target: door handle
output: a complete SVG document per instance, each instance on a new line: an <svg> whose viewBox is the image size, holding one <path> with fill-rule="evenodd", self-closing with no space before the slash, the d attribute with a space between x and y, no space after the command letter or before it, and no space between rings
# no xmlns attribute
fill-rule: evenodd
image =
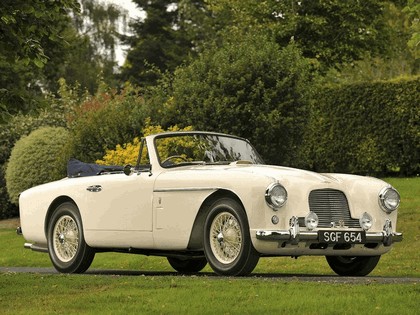
<svg viewBox="0 0 420 315"><path fill-rule="evenodd" d="M91 192L100 192L102 190L102 186L100 185L94 185L87 187L87 190Z"/></svg>

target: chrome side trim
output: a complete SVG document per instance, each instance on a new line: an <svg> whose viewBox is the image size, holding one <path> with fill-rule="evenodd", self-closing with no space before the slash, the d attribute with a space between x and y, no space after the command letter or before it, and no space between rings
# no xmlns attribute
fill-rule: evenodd
<svg viewBox="0 0 420 315"><path fill-rule="evenodd" d="M195 191L215 191L219 189L221 189L217 187L187 187L183 188L168 188L154 189L153 192L178 192Z"/></svg>
<svg viewBox="0 0 420 315"><path fill-rule="evenodd" d="M25 243L24 246L24 248L33 250L34 251L48 253L48 248L43 246L30 243Z"/></svg>

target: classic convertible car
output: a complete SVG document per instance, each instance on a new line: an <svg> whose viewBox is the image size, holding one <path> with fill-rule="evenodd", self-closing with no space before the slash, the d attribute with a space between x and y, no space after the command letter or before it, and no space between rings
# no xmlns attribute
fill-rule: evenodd
<svg viewBox="0 0 420 315"><path fill-rule="evenodd" d="M165 256L174 269L182 273L199 272L208 264L219 275L246 275L252 272L261 257L284 256L323 255L335 273L345 276L365 276L374 269L382 255L390 250L392 243L402 241L402 234L396 231L397 211L400 201L399 193L388 184L375 178L338 174L321 174L292 168L265 165L257 152L247 140L226 134L203 132L170 132L144 137L142 141L136 166L106 167L73 161L68 170L68 178L28 189L20 195L20 212L21 226L19 230L30 243L25 244L26 248L48 252L54 267L62 273L82 273L88 269L96 253L110 251Z"/></svg>

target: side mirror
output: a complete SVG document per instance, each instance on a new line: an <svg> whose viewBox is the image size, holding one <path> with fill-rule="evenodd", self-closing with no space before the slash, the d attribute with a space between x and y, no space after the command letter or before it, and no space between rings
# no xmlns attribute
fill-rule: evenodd
<svg viewBox="0 0 420 315"><path fill-rule="evenodd" d="M123 173L128 176L132 174L133 173L133 169L131 165L130 164L126 164L128 165L125 165L123 169Z"/></svg>

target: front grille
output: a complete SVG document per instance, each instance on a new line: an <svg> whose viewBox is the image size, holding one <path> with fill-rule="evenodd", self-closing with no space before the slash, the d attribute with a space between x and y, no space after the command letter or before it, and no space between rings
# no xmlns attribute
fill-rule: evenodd
<svg viewBox="0 0 420 315"><path fill-rule="evenodd" d="M342 191L331 189L312 190L309 196L309 209L317 214L319 221L318 227L326 228L331 227L333 221L338 226L340 225L340 221L344 221L344 226L354 228L360 228L359 220L351 218L347 199Z"/></svg>

